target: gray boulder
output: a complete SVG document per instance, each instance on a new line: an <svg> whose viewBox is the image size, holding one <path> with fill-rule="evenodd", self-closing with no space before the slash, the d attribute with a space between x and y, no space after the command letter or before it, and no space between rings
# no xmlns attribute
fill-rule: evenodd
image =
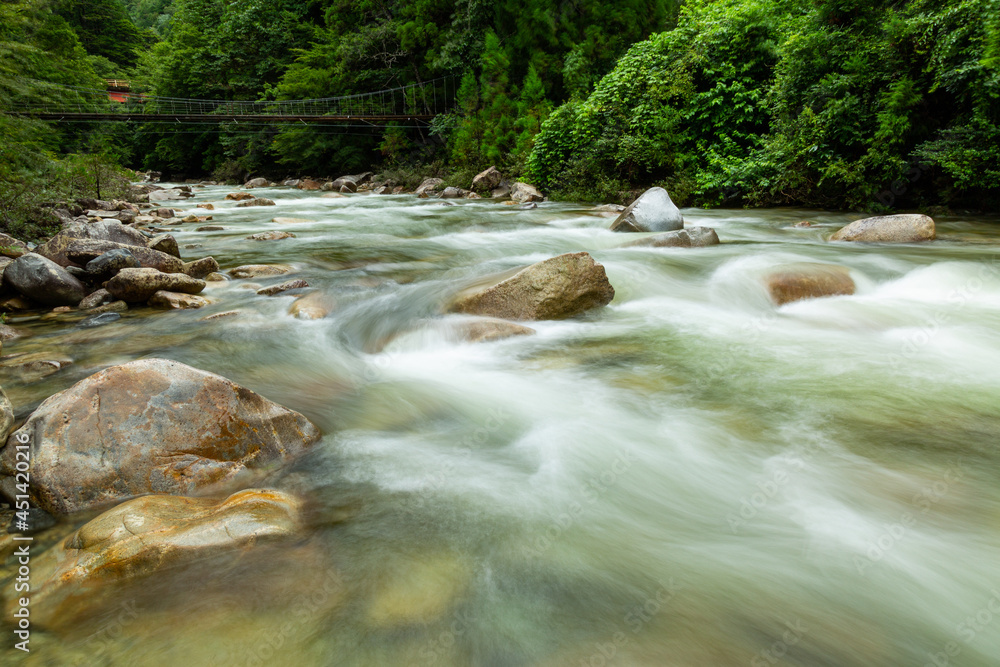
<svg viewBox="0 0 1000 667"><path fill-rule="evenodd" d="M168 273L177 273L183 271L183 261L177 257L143 246L132 246L111 242L82 239L74 241L69 245L66 254L72 261L86 265L92 260L112 250L127 250L139 262L139 266L153 268Z"/></svg>
<svg viewBox="0 0 1000 667"><path fill-rule="evenodd" d="M4 283L29 299L45 305L58 306L75 306L86 296L86 288L83 283L60 266L47 258L34 253L28 253L16 259L4 269L3 275Z"/></svg>
<svg viewBox="0 0 1000 667"><path fill-rule="evenodd" d="M125 249L114 249L104 253L88 262L85 270L98 282L102 282L112 277L124 268L138 268L141 264L130 251Z"/></svg>
<svg viewBox="0 0 1000 667"><path fill-rule="evenodd" d="M269 183L267 179L262 177L258 177L250 180L246 182L243 186L246 189L258 188L263 187L267 187Z"/></svg>
<svg viewBox="0 0 1000 667"><path fill-rule="evenodd" d="M917 214L901 214L897 215L872 217L856 221L839 230L831 237L831 241L901 243L919 242L936 239L936 230L934 220L928 216Z"/></svg>
<svg viewBox="0 0 1000 667"><path fill-rule="evenodd" d="M51 260L64 267L75 264L67 255L68 248L74 241L87 239L92 240L107 241L128 246L147 247L147 237L138 230L124 225L116 220L103 220L99 222L84 224L77 224L67 228L54 236L48 241L35 249L36 253Z"/></svg>
<svg viewBox="0 0 1000 667"><path fill-rule="evenodd" d="M609 229L616 232L663 232L683 229L683 216L664 188L655 187L646 191L622 212Z"/></svg>
<svg viewBox="0 0 1000 667"><path fill-rule="evenodd" d="M706 227L697 227L697 226L655 235L624 244L620 247L703 247L720 244L719 239L714 229Z"/></svg>

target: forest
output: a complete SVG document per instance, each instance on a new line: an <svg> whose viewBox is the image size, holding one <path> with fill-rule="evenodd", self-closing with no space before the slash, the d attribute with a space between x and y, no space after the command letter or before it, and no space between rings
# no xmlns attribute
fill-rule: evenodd
<svg viewBox="0 0 1000 667"><path fill-rule="evenodd" d="M36 237L46 227L41 205L87 195L98 181L107 189L129 177L125 169L156 169L166 177L240 181L252 175L280 177L380 171L404 182L432 174L457 183L494 164L506 174L533 183L554 199L627 202L648 185L664 185L679 204L690 206L804 206L839 210L964 209L996 211L1000 176L1000 0L626 0L621 2L486 0L3 0L0 14L0 225ZM453 105L423 128L338 129L325 127L203 125L178 128L155 123L45 123L15 113L19 104L72 100L82 88L101 89L108 78L125 79L149 95L217 100L301 100L370 92L438 79L452 81Z"/></svg>

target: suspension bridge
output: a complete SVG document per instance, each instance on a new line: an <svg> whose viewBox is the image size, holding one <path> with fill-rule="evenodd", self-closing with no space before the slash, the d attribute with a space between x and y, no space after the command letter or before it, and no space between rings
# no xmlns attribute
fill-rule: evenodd
<svg viewBox="0 0 1000 667"><path fill-rule="evenodd" d="M227 123L261 125L288 123L307 125L360 124L374 128L407 122L425 126L437 115L447 112L453 107L456 89L454 77L443 77L415 84L355 95L312 99L263 101L242 101L183 98L149 95L132 92L129 83L119 80L109 80L107 90L50 84L45 84L51 92L61 91L66 94L46 95L44 101L15 105L2 111L51 122L123 122L189 124L218 124Z"/></svg>

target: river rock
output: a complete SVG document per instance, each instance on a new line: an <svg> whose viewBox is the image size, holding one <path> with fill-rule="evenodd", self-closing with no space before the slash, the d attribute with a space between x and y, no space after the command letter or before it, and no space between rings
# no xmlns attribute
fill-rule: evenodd
<svg viewBox="0 0 1000 667"><path fill-rule="evenodd" d="M321 292L315 292L298 298L293 302L289 309L289 314L299 319L312 320L325 318L332 311L335 306L334 300Z"/></svg>
<svg viewBox="0 0 1000 667"><path fill-rule="evenodd" d="M240 202L235 206L240 207L272 206L276 205L274 201L266 198L256 198Z"/></svg>
<svg viewBox="0 0 1000 667"><path fill-rule="evenodd" d="M256 198L253 194L245 192L233 192L235 193L230 193L225 196L225 200L232 200L236 201L251 200Z"/></svg>
<svg viewBox="0 0 1000 667"><path fill-rule="evenodd" d="M154 293L152 297L148 300L148 305L155 308L175 310L184 309L194 309L203 307L209 304L209 301L203 297L190 294L161 290Z"/></svg>
<svg viewBox="0 0 1000 667"><path fill-rule="evenodd" d="M258 177L250 180L246 182L243 186L243 188L248 189L267 187L269 183L267 179L262 177Z"/></svg>
<svg viewBox="0 0 1000 667"><path fill-rule="evenodd" d="M853 222L838 231L831 237L831 241L875 242L892 243L910 243L936 239L936 230L934 220L928 216L917 214L900 214L896 215L872 217Z"/></svg>
<svg viewBox="0 0 1000 667"><path fill-rule="evenodd" d="M223 231L225 227L217 225L205 225L207 226L202 226L195 229L196 232Z"/></svg>
<svg viewBox="0 0 1000 667"><path fill-rule="evenodd" d="M437 178L425 178L414 192L417 196L429 194L433 192L443 183L443 179Z"/></svg>
<svg viewBox="0 0 1000 667"><path fill-rule="evenodd" d="M73 360L66 357L60 357L48 352L39 352L28 354L18 355L0 360L0 366L4 371L4 377L12 377L18 381L27 384L39 381L73 364Z"/></svg>
<svg viewBox="0 0 1000 667"><path fill-rule="evenodd" d="M128 309L128 305L125 301L117 300L88 310L88 314L117 313L125 313Z"/></svg>
<svg viewBox="0 0 1000 667"><path fill-rule="evenodd" d="M4 283L22 295L41 304L53 306L68 305L76 306L86 294L86 288L83 283L52 260L34 253L28 253L16 259L4 269L3 275Z"/></svg>
<svg viewBox="0 0 1000 667"><path fill-rule="evenodd" d="M112 323L121 319L120 313L114 312L103 312L86 318L77 325L82 328L92 328ZM124 304L124 302L115 302L118 303Z"/></svg>
<svg viewBox="0 0 1000 667"><path fill-rule="evenodd" d="M34 309L40 305L19 295L0 299L0 311L5 312L21 311Z"/></svg>
<svg viewBox="0 0 1000 667"><path fill-rule="evenodd" d="M454 187L447 187L440 193L440 198L445 199L456 199L463 198L466 192L460 188Z"/></svg>
<svg viewBox="0 0 1000 667"><path fill-rule="evenodd" d="M194 278L203 279L219 270L219 266L216 260L212 257L207 257L183 264L183 273Z"/></svg>
<svg viewBox="0 0 1000 667"><path fill-rule="evenodd" d="M154 237L147 242L150 249L165 253L178 258L181 258L180 249L176 240L171 234L161 234Z"/></svg>
<svg viewBox="0 0 1000 667"><path fill-rule="evenodd" d="M89 295L79 302L78 307L81 310L87 310L98 307L113 301L114 299L108 291L102 288L97 290Z"/></svg>
<svg viewBox="0 0 1000 667"><path fill-rule="evenodd" d="M26 243L4 233L0 233L0 255L11 258L17 258L31 251Z"/></svg>
<svg viewBox="0 0 1000 667"><path fill-rule="evenodd" d="M160 190L150 193L148 197L150 202L158 203L166 201L170 201L190 198L194 196L190 191L190 187L186 189L178 188Z"/></svg>
<svg viewBox="0 0 1000 667"><path fill-rule="evenodd" d="M95 223L75 225L60 232L51 239L35 249L36 253L54 261L61 266L66 267L73 264L67 254L69 247L74 241L87 239L99 241L107 241L128 246L147 247L147 237L138 230L126 226L115 220L105 220Z"/></svg>
<svg viewBox="0 0 1000 667"><path fill-rule="evenodd" d="M241 310L230 310L228 311L224 311L200 318L199 321L212 321L229 317L236 316L241 314Z"/></svg>
<svg viewBox="0 0 1000 667"><path fill-rule="evenodd" d="M225 282L229 280L229 277L222 273L216 272L212 272L202 278L208 282Z"/></svg>
<svg viewBox="0 0 1000 667"><path fill-rule="evenodd" d="M169 219L175 217L175 213L174 209L161 207L156 209L152 210L152 214L157 217L164 219Z"/></svg>
<svg viewBox="0 0 1000 667"><path fill-rule="evenodd" d="M295 238L295 234L283 231L270 231L254 234L246 237L247 240L264 241L272 241L281 240L289 238Z"/></svg>
<svg viewBox="0 0 1000 667"><path fill-rule="evenodd" d="M692 227L683 229L658 234L624 244L619 247L703 247L720 244L719 239L714 229L706 227Z"/></svg>
<svg viewBox="0 0 1000 667"><path fill-rule="evenodd" d="M301 180L297 185L298 189L309 191L314 191L322 189L323 184L318 181L311 179L306 178Z"/></svg>
<svg viewBox="0 0 1000 667"><path fill-rule="evenodd" d="M783 266L765 276L765 284L772 299L779 306L787 303L805 299L854 294L855 284L846 268L835 265L812 263L797 263Z"/></svg>
<svg viewBox="0 0 1000 667"><path fill-rule="evenodd" d="M481 193L490 192L499 186L502 180L502 176L500 172L494 165L474 177L471 184L471 190Z"/></svg>
<svg viewBox="0 0 1000 667"><path fill-rule="evenodd" d="M107 282L105 287L113 297L131 303L148 301L155 292L162 290L192 294L200 293L205 287L205 281L193 278L182 273L164 273L152 268L125 268Z"/></svg>
<svg viewBox="0 0 1000 667"><path fill-rule="evenodd" d="M8 266L14 261L12 258L4 256L0 256L0 283L2 283L3 273L7 266Z"/></svg>
<svg viewBox="0 0 1000 667"><path fill-rule="evenodd" d="M529 184L521 182L515 182L511 189L510 196L512 200L518 203L538 202L544 199L541 193L533 186Z"/></svg>
<svg viewBox="0 0 1000 667"><path fill-rule="evenodd" d="M137 268L141 266L139 261L128 249L112 249L89 261L86 265L86 272L94 280L102 282L112 277L125 268Z"/></svg>
<svg viewBox="0 0 1000 667"><path fill-rule="evenodd" d="M161 577L177 576L196 564L228 556L238 558L256 546L302 536L304 521L302 502L290 495L276 490L248 489L222 499L151 495L127 501L99 515L33 560L31 620L36 627L52 629L75 626L93 615L95 606L122 598L130 587ZM4 596L8 601L5 607L6 620L11 621L17 602L12 580Z"/></svg>
<svg viewBox="0 0 1000 667"><path fill-rule="evenodd" d="M282 464L291 461L320 439L320 432L308 419L220 376L165 359L143 359L105 369L44 400L18 432L31 436L31 502L57 516L95 508L147 493L186 495L237 488ZM15 463L14 449L8 445L0 454L0 491L12 499Z"/></svg>
<svg viewBox="0 0 1000 667"><path fill-rule="evenodd" d="M670 198L666 190L659 187L654 187L645 192L623 211L610 227L611 231L620 232L663 232L683 229L683 217L680 211Z"/></svg>
<svg viewBox="0 0 1000 667"><path fill-rule="evenodd" d="M256 293L259 295L270 296L278 294L286 291L308 287L310 285L304 280L299 279L295 280L287 281L280 284L259 289Z"/></svg>
<svg viewBox="0 0 1000 667"><path fill-rule="evenodd" d="M271 265L255 264L253 265L243 265L230 270L229 273L232 277L237 279L280 275L290 272L292 268L286 265Z"/></svg>
<svg viewBox="0 0 1000 667"><path fill-rule="evenodd" d="M199 203L198 205L197 203L197 208L201 208L207 210L215 210L214 204L210 203Z"/></svg>
<svg viewBox="0 0 1000 667"><path fill-rule="evenodd" d="M105 241L100 241L83 239L72 242L67 250L67 255L72 261L89 266L89 262L113 250L123 250L132 255L138 262L140 267L153 268L168 273L180 273L183 269L183 262L178 257L146 247L132 246Z"/></svg>
<svg viewBox="0 0 1000 667"><path fill-rule="evenodd" d="M15 340L24 336L27 335L25 331L5 324L0 324L0 344L8 341Z"/></svg>
<svg viewBox="0 0 1000 667"><path fill-rule="evenodd" d="M0 388L0 441L6 442L15 421L12 403L2 388Z"/></svg>
<svg viewBox="0 0 1000 667"><path fill-rule="evenodd" d="M494 318L483 317L455 323L451 325L451 330L459 339L471 342L486 342L524 335L534 335L536 330L510 321Z"/></svg>
<svg viewBox="0 0 1000 667"><path fill-rule="evenodd" d="M586 252L561 255L527 267L509 278L487 289L459 296L450 308L454 312L483 315L512 320L544 320L569 318L596 307L607 305L614 297L615 292L607 277L603 266L599 264Z"/></svg>

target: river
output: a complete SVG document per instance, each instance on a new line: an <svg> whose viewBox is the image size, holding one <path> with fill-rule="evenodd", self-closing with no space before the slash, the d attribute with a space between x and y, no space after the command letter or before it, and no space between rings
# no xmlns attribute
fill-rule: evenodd
<svg viewBox="0 0 1000 667"><path fill-rule="evenodd" d="M618 248L628 239L588 206L545 202L530 211L487 200L452 201L358 194L335 199L279 187L254 192L277 201L274 207L238 208L223 197L231 188L203 187L180 214L210 214L223 231L196 232L194 223L174 228L185 259L213 255L224 268L251 263L287 263L295 275L252 280L262 286L302 277L334 303L330 317L305 322L288 315L290 296L260 297L238 280L212 285L204 294L217 302L200 310L159 313L141 309L94 330L39 319L18 324L34 334L4 346L4 354L42 352L74 363L41 381L3 383L22 416L44 398L108 365L143 357L165 357L223 375L311 418L326 434L313 451L274 482L311 502L310 537L294 546L263 547L234 562L210 563L143 584L127 602L95 611L93 622L67 633L35 633L32 655L0 654L23 664L148 665L473 665L477 667L643 665L996 665L1000 659L1000 241L996 220L957 216L937 219L939 241L901 246L829 243L824 238L859 215L797 210L684 210L687 225L714 226L723 245L698 249ZM439 310L455 291L485 276L582 249L604 265L617 294L611 305L571 320L530 323L538 334L473 345L454 338ZM773 306L758 276L769 268L798 261L848 266L857 294ZM267 243L245 240L248 234L275 229L296 237ZM242 314L207 322L200 318L234 308Z"/></svg>

